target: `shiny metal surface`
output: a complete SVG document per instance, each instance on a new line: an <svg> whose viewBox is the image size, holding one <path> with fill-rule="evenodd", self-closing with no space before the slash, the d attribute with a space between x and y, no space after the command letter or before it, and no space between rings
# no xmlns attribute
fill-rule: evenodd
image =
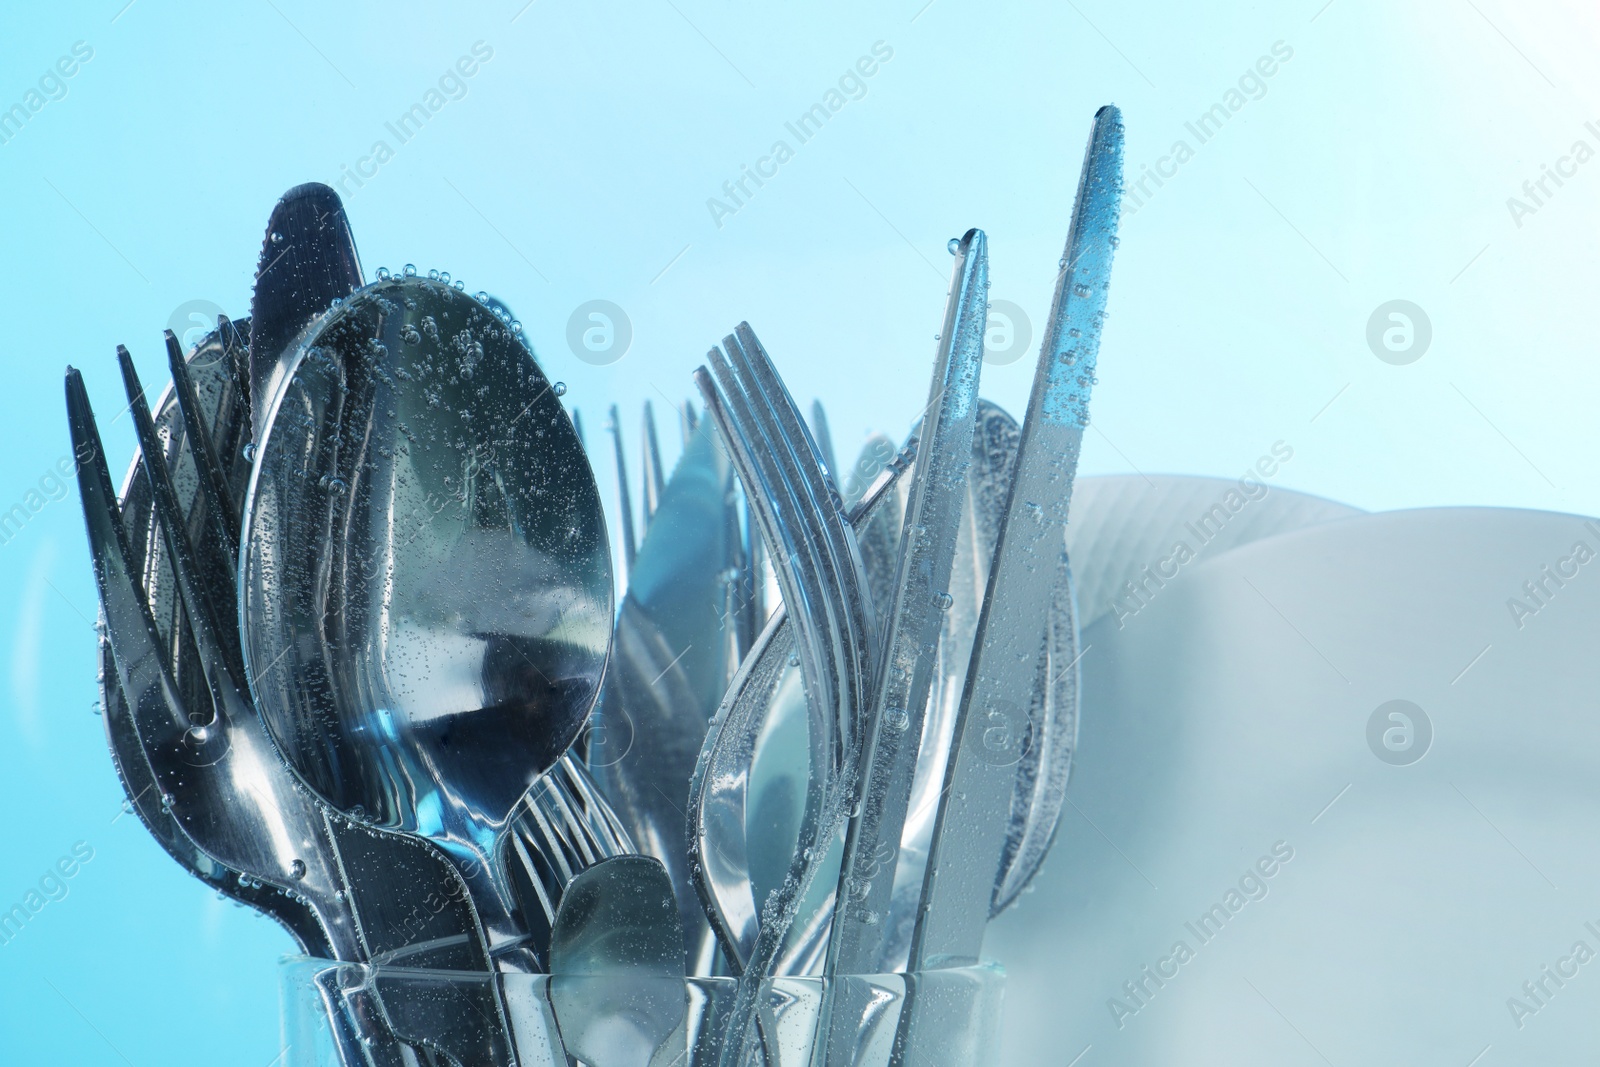
<svg viewBox="0 0 1600 1067"><path fill-rule="evenodd" d="M127 795L125 809L135 814L172 858L201 881L230 897L267 914L283 924L304 951L321 956L332 952L325 935L309 907L264 884L260 885L217 862L184 833L163 797L139 740L130 704L121 683L108 632L101 639L101 696L108 741L115 769ZM138 575L177 678L192 678L194 666L183 659L184 650L191 647L187 623L176 601L164 545L153 527L149 486L134 459L117 496L133 574ZM224 322L198 343L188 359L189 376L202 409L211 413L212 438L236 450L248 432L248 410L243 398L248 321ZM196 470L184 447L184 431L175 396L169 388L156 405L155 421L166 443L164 458L176 482L194 494ZM242 491L246 479L240 476L235 487Z"/></svg>
<svg viewBox="0 0 1600 1067"><path fill-rule="evenodd" d="M261 442L270 412L270 402L287 380L297 338L316 319L363 284L362 272L350 224L337 192L325 185L310 182L288 190L275 206L269 218L257 266L250 321L250 394L253 398L251 440Z"/></svg>
<svg viewBox="0 0 1600 1067"><path fill-rule="evenodd" d="M684 1026L686 1002L682 985L662 981L685 976L684 937L671 878L660 862L650 856L634 855L609 858L583 871L568 887L555 921L550 954L550 998L567 1055L593 1067L647 1067L669 1036Z"/></svg>
<svg viewBox="0 0 1600 1067"><path fill-rule="evenodd" d="M1108 105L1096 115L1021 438L1013 481L975 640L930 851L909 962L912 968L977 959L994 898L996 877L1008 844L1005 832L1025 745L1037 745L1046 794L1033 799L1047 818L1062 802L1076 728L1077 636L1064 534L1102 325L1118 220L1123 134L1119 111ZM1074 690L1055 702L1047 719L1033 705L1040 671L1047 672L1048 686L1069 685Z"/></svg>
<svg viewBox="0 0 1600 1067"><path fill-rule="evenodd" d="M247 499L239 610L249 620L244 655L266 728L301 780L332 807L368 824L429 837L447 852L466 882L493 952L526 949L497 843L527 791L571 746L595 701L610 638L612 582L604 522L593 477L567 415L523 342L485 307L442 283L404 277L368 286L323 317L299 347L288 382L274 403Z"/></svg>
<svg viewBox="0 0 1600 1067"><path fill-rule="evenodd" d="M79 374L69 369L67 384L69 422L80 463L80 487L100 588L106 628L122 693L129 694L132 724L162 806L185 836L217 864L233 871L252 902L269 892L282 893L294 906L274 912L290 921L301 942L360 959L360 943L334 862L323 811L293 785L269 747L227 661L207 613L212 611L195 546L187 541L187 518L166 466L164 448L125 350L119 350L142 451L138 464L153 499L154 523L171 562L205 686L199 699L187 702L163 646L114 495L102 446ZM339 1050L350 1065L410 1067L415 1055L387 1030L374 1025L375 1008L362 990L340 993L338 1034L350 1039Z"/></svg>
<svg viewBox="0 0 1600 1067"><path fill-rule="evenodd" d="M662 862L675 885L692 957L700 958L711 929L690 881L685 840L689 785L709 724L738 665L738 646L728 639L739 624L740 604L731 601L740 548L732 469L710 426L703 423L690 439L661 494L635 560L616 625L611 658L589 750L589 769L640 850Z"/></svg>
<svg viewBox="0 0 1600 1067"><path fill-rule="evenodd" d="M937 673L930 691L918 759L895 874L895 892L882 963L886 970L903 970L906 964L940 795L944 784L946 762L967 674L972 647L1014 469L1020 430L1015 420L999 406L980 399L948 590L950 600L939 636Z"/></svg>
<svg viewBox="0 0 1600 1067"><path fill-rule="evenodd" d="M827 965L829 972L845 974L877 973L881 969L901 836L909 809L945 610L954 603L948 590L972 455L987 315L988 265L986 236L971 229L955 248L951 283L911 483L873 702L862 728L864 745L857 773L859 806L850 820L840 872Z"/></svg>
<svg viewBox="0 0 1600 1067"><path fill-rule="evenodd" d="M781 953L797 908L845 814L852 779L847 776L859 753L858 721L872 660L871 605L859 551L823 475L810 434L747 323L724 341L725 356L713 349L708 357L717 381L703 367L695 374L709 414L733 460L797 624L795 646L810 711L811 776L798 850L782 888L759 907L765 917L758 924L742 862L701 848L719 836L696 824L708 814L743 809L738 796L725 805L718 798L728 784L747 782L749 757L762 717L752 706L714 730L691 790L691 867L698 872L700 892L712 901L713 923L734 966L758 974L769 973ZM754 692L770 684L764 671L746 682Z"/></svg>

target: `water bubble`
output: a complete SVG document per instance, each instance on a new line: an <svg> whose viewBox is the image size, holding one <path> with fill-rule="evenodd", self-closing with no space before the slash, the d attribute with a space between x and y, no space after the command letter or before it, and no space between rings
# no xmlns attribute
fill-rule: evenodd
<svg viewBox="0 0 1600 1067"><path fill-rule="evenodd" d="M476 300L477 300L481 303L487 304L490 298L489 294L485 291L479 290L474 295Z"/></svg>
<svg viewBox="0 0 1600 1067"><path fill-rule="evenodd" d="M555 395L559 397L565 395L567 391L566 383L557 381L553 384L552 389Z"/></svg>
<svg viewBox="0 0 1600 1067"><path fill-rule="evenodd" d="M406 277L414 277L417 273L417 269L414 264L406 263L403 269L403 275Z"/></svg>
<svg viewBox="0 0 1600 1067"><path fill-rule="evenodd" d="M453 284L454 289L459 292L464 291L465 287L464 281L458 279Z"/></svg>
<svg viewBox="0 0 1600 1067"><path fill-rule="evenodd" d="M190 726L185 736L187 742L196 745L200 745L205 743L209 738L209 731L208 727L202 725Z"/></svg>
<svg viewBox="0 0 1600 1067"><path fill-rule="evenodd" d="M523 327L520 321L513 319L510 323L510 328L514 334L521 334Z"/></svg>
<svg viewBox="0 0 1600 1067"><path fill-rule="evenodd" d="M943 610L947 610L953 606L953 598L951 594L947 592L941 592L936 597L937 605Z"/></svg>
<svg viewBox="0 0 1600 1067"><path fill-rule="evenodd" d="M303 860L296 858L291 862L290 873L297 880L302 879L306 876L307 870L307 866Z"/></svg>
<svg viewBox="0 0 1600 1067"><path fill-rule="evenodd" d="M391 273L387 267L379 267L376 272L376 278L380 281L387 281L391 279Z"/></svg>
<svg viewBox="0 0 1600 1067"><path fill-rule="evenodd" d="M953 255L957 254L961 246L961 242L959 238L951 238L947 243L947 249L949 253Z"/></svg>
<svg viewBox="0 0 1600 1067"><path fill-rule="evenodd" d="M421 340L421 334L417 328L411 324L407 324L403 327L401 335L404 342L411 345L419 344Z"/></svg>
<svg viewBox="0 0 1600 1067"><path fill-rule="evenodd" d="M440 271L438 274L438 280L444 283L451 283L451 274L447 271Z"/></svg>
<svg viewBox="0 0 1600 1067"><path fill-rule="evenodd" d="M274 231L270 235L270 242L274 245L281 245L285 239L283 235L279 232Z"/></svg>
<svg viewBox="0 0 1600 1067"><path fill-rule="evenodd" d="M436 269L430 269L428 276L432 280L436 281L441 280L440 272Z"/></svg>
<svg viewBox="0 0 1600 1067"><path fill-rule="evenodd" d="M163 811L170 811L175 798L172 793L163 793L160 798L160 804Z"/></svg>
<svg viewBox="0 0 1600 1067"><path fill-rule="evenodd" d="M795 667L799 665L799 658L797 654L791 654L789 657L787 662L788 666Z"/></svg>
<svg viewBox="0 0 1600 1067"><path fill-rule="evenodd" d="M894 708L887 711L884 717L885 725L898 733L907 729L910 721L908 713L904 709Z"/></svg>
<svg viewBox="0 0 1600 1067"><path fill-rule="evenodd" d="M1078 284L1073 287L1074 294L1081 298L1087 298L1090 294L1090 288L1086 285Z"/></svg>
<svg viewBox="0 0 1600 1067"><path fill-rule="evenodd" d="M253 462L256 454L256 446L253 441L245 444L242 453L244 459L249 462Z"/></svg>

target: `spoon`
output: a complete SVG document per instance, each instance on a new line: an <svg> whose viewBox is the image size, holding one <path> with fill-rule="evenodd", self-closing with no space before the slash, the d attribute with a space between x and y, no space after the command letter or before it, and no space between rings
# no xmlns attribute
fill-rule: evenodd
<svg viewBox="0 0 1600 1067"><path fill-rule="evenodd" d="M630 855L604 859L580 873L567 888L557 913L550 946L551 1001L566 1052L590 1067L648 1067L671 1035L682 1032L686 1009L684 937L671 878L661 862L650 856Z"/></svg>
<svg viewBox="0 0 1600 1067"><path fill-rule="evenodd" d="M288 381L275 400L248 493L240 590L247 668L266 729L295 773L332 808L368 824L429 838L445 852L465 883L492 955L503 970L535 970L540 948L525 936L498 842L528 792L573 744L596 697L610 637L612 583L604 522L590 469L556 393L520 339L485 307L444 283L401 277L366 287L319 319L296 350Z"/></svg>

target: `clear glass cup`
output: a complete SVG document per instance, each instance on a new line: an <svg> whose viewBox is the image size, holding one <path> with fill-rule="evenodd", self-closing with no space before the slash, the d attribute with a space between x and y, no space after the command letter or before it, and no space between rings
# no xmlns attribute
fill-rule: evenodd
<svg viewBox="0 0 1600 1067"><path fill-rule="evenodd" d="M418 1046L441 1049L463 1067L482 1067L505 1062L507 1034L499 1019L507 1019L520 1067L712 1067L721 1063L724 1042L731 1034L739 981L724 977L687 978L515 975L368 966L293 956L283 958L280 969L283 1010L284 1067L444 1067L448 1060L415 1051ZM909 1045L898 1061L910 1067L972 1067L996 1061L1004 978L999 966L989 965L871 976L772 978L762 983L755 999L760 1039L740 1067L892 1067L897 1039ZM813 1053L822 1031L828 1034L829 1055L813 1060ZM428 1040L409 1047L393 1037Z"/></svg>

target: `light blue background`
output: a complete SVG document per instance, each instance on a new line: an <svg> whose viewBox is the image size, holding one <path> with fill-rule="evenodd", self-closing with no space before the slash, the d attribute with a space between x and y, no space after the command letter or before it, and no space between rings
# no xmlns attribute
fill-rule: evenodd
<svg viewBox="0 0 1600 1067"><path fill-rule="evenodd" d="M245 314L264 222L278 194L304 180L336 181L457 59L482 40L494 56L347 204L367 268L441 267L509 302L594 440L613 401L635 446L639 405L681 400L707 347L748 318L801 401L825 397L842 457L875 429L899 437L922 405L949 268L946 240L977 224L990 235L994 299L1019 303L1039 327L1048 303L1090 117L1106 101L1125 110L1130 177L1154 162L1278 40L1294 57L1124 225L1083 470L1239 474L1280 439L1295 450L1276 482L1374 509L1466 502L1600 513L1593 468L1600 375L1593 360L1600 161L1589 161L1519 227L1505 202L1581 139L1600 149L1595 12L1574 0L1530 11L1507 0L1242 4L979 4L970 0L779 7L668 0L631 3L343 4L253 0L231 6L112 0L8 7L0 17L0 108L14 104L78 40L95 55L0 151L3 252L0 512L21 500L68 448L60 395L64 364L82 366L103 423L123 408L113 346L127 342L148 382L165 380L160 330L191 299ZM95 857L0 955L0 1063L269 1065L279 1053L274 961L291 943L270 923L220 900L177 869L120 806L95 704L94 592L77 501L51 500L0 553L0 811L7 812L0 911L81 840ZM715 225L706 204L880 40L894 56L738 213ZM607 368L579 363L564 341L572 309L598 297L626 308L635 336L627 356ZM1432 319L1433 347L1409 367L1380 363L1364 342L1368 315L1394 297L1416 301ZM1032 358L985 370L985 393L1020 414ZM132 438L125 417L107 431L119 478Z"/></svg>

